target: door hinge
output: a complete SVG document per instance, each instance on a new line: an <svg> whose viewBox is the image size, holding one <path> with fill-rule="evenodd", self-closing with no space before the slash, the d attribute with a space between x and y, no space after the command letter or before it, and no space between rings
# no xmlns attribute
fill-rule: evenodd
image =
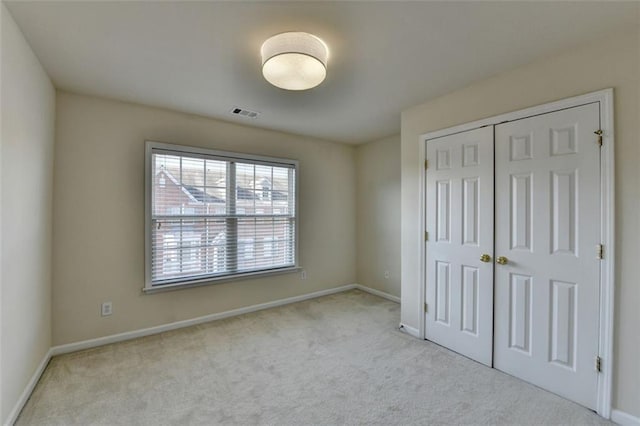
<svg viewBox="0 0 640 426"><path fill-rule="evenodd" d="M424 236L425 241L428 241L428 233L426 230Z"/></svg>
<svg viewBox="0 0 640 426"><path fill-rule="evenodd" d="M424 306L424 312L427 313L428 311L428 305L425 301Z"/></svg>
<svg viewBox="0 0 640 426"><path fill-rule="evenodd" d="M428 169L428 161L426 158L424 164L425 169Z"/></svg>
<svg viewBox="0 0 640 426"><path fill-rule="evenodd" d="M604 145L603 144L603 139L602 134L603 136L603 131L600 129L594 132L598 137L597 140L597 144L600 146Z"/></svg>
<svg viewBox="0 0 640 426"><path fill-rule="evenodd" d="M602 359L600 356L596 356L595 361L595 368L597 372L601 372L602 370Z"/></svg>
<svg viewBox="0 0 640 426"><path fill-rule="evenodd" d="M596 248L597 252L597 258L599 259L603 259L604 257L604 248L603 244L598 244Z"/></svg>

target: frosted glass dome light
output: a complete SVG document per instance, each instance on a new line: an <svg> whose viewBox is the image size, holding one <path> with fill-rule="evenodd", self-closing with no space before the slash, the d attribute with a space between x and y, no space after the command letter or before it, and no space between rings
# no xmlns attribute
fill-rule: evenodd
<svg viewBox="0 0 640 426"><path fill-rule="evenodd" d="M277 87L288 90L306 90L317 86L325 79L328 56L328 49L325 43L319 38L311 34L303 32L285 32L271 37L264 42L261 49L263 76L268 82Z"/></svg>

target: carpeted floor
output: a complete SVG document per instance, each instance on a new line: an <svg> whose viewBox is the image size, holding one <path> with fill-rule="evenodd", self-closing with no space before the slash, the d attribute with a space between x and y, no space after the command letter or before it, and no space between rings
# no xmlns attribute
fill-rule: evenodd
<svg viewBox="0 0 640 426"><path fill-rule="evenodd" d="M326 297L53 358L18 420L17 425L150 425L231 424L235 425L446 424L603 424L609 423L587 409L430 343L410 337L398 331L399 304L355 290Z"/></svg>

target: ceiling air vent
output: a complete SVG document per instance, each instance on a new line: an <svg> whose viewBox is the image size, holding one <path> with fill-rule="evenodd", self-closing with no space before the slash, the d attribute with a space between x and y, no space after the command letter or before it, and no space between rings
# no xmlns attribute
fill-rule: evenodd
<svg viewBox="0 0 640 426"><path fill-rule="evenodd" d="M234 115L247 118L256 118L258 117L260 113L255 111L250 110L243 108L235 107L233 108L232 108L230 112Z"/></svg>

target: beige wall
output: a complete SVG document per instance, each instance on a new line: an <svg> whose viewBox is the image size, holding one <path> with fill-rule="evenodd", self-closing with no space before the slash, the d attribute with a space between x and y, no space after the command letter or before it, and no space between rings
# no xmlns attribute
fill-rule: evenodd
<svg viewBox="0 0 640 426"><path fill-rule="evenodd" d="M348 284L355 283L355 149L350 146L253 128L155 108L66 93L58 91L57 102L54 193L54 217L53 344L58 345L158 325ZM193 146L295 159L299 160L300 194L300 263L309 277L304 280L296 273L147 295L140 293L144 283L144 144L146 139ZM100 318L100 303L113 301L113 316Z"/></svg>
<svg viewBox="0 0 640 426"><path fill-rule="evenodd" d="M398 208L400 204L400 134L391 137L358 146L356 150L357 194L357 283L400 297L400 212ZM389 278L385 278L385 271L389 272Z"/></svg>
<svg viewBox="0 0 640 426"><path fill-rule="evenodd" d="M638 330L640 323L640 289L637 278L640 274L640 227L639 201L640 197L640 174L638 167L640 160L639 122L640 54L639 34L637 29L619 33L610 37L496 76L405 111L402 115L402 248L402 321L416 328L420 325L419 270L418 248L421 241L418 224L419 176L423 161L418 154L419 145L418 138L423 133L515 110L610 87L615 88L616 178L616 297L614 397L614 407L640 417L640 341Z"/></svg>
<svg viewBox="0 0 640 426"><path fill-rule="evenodd" d="M51 341L51 209L53 162L55 92L48 77L4 5L1 3L1 109L2 121L0 157L1 202L0 206L1 232L1 305L0 376L1 390L0 421L4 424L33 374L49 349Z"/></svg>

